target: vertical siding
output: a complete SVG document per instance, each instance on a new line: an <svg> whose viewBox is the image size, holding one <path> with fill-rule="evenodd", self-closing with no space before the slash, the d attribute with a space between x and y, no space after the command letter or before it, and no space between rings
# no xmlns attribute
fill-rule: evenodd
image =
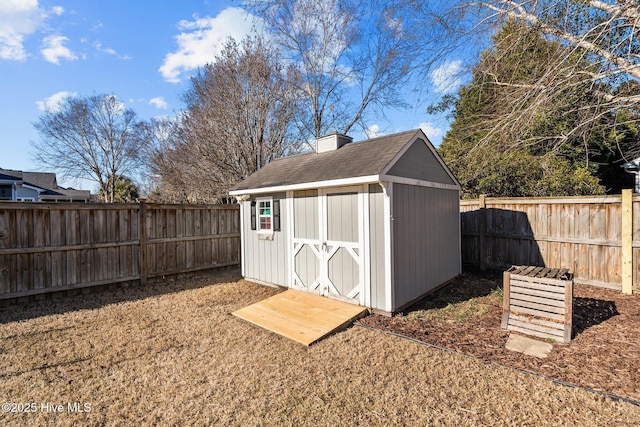
<svg viewBox="0 0 640 427"><path fill-rule="evenodd" d="M373 184L369 186L369 218L370 226L369 231L370 253L370 277L371 307L383 310L385 309L385 267L384 250L385 246L384 239L384 196L381 186L377 184Z"/></svg>
<svg viewBox="0 0 640 427"><path fill-rule="evenodd" d="M400 184L394 185L393 202L394 274L394 309L399 307L417 298L461 273L459 211L459 196L457 191L413 186Z"/></svg>
<svg viewBox="0 0 640 427"><path fill-rule="evenodd" d="M441 183L454 185L455 181L451 178L436 156L432 153L423 140L417 139L407 150L388 172L389 175L397 176L416 179L424 181Z"/></svg>
<svg viewBox="0 0 640 427"><path fill-rule="evenodd" d="M272 195L274 199L280 199L281 225L281 231L273 232L273 240L260 240L256 230L251 230L251 201L242 202L243 227L242 234L242 240L244 255L244 273L246 278L258 280L283 286L288 286L287 274L289 263L287 256L287 220L287 203L291 203L282 193Z"/></svg>

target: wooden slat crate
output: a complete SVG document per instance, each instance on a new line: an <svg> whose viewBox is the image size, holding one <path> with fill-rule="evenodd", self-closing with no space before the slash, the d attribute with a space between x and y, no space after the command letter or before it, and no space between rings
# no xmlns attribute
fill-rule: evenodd
<svg viewBox="0 0 640 427"><path fill-rule="evenodd" d="M522 266L513 266L504 273L504 287L502 328L528 335L569 343L571 339L573 304L573 274L567 269L553 269L540 267Z"/></svg>

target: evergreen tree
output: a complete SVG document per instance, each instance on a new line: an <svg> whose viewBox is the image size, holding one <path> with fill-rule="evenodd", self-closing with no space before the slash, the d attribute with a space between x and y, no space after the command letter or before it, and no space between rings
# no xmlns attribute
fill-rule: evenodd
<svg viewBox="0 0 640 427"><path fill-rule="evenodd" d="M472 81L461 89L455 102L454 121L440 148L441 153L462 184L464 197L476 197L481 194L496 196L552 196L602 194L607 190L600 179L612 165L619 156L620 141L634 141L632 129L620 128L620 135L611 135L611 122L625 112L612 112L593 119L591 106L596 105L602 93L611 90L605 85L586 84L575 71L594 72L586 57L556 42L547 40L526 25L508 21L493 38L494 46L483 53L479 63L473 71ZM563 87L551 94L549 88ZM584 123L589 123L588 132L583 127ZM557 85L558 80L564 80L564 85ZM539 97L530 95L537 90ZM503 120L510 115L514 120Z"/></svg>

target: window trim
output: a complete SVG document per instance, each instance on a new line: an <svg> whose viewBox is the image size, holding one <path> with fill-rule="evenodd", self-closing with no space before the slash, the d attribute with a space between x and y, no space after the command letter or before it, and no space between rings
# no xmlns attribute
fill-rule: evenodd
<svg viewBox="0 0 640 427"><path fill-rule="evenodd" d="M261 197L256 199L256 229L259 234L267 234L272 235L274 232L274 205L272 197ZM261 214L261 208L260 210L261 203L265 202L269 202L269 214L267 215ZM267 229L261 227L261 218L269 218L270 229Z"/></svg>

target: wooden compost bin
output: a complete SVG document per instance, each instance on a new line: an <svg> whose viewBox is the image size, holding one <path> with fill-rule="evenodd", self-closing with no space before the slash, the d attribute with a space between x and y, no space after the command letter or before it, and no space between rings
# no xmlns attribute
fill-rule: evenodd
<svg viewBox="0 0 640 427"><path fill-rule="evenodd" d="M569 343L571 339L573 306L573 274L567 269L552 269L540 267L524 266L513 266L504 273L504 288L502 328L532 336Z"/></svg>

